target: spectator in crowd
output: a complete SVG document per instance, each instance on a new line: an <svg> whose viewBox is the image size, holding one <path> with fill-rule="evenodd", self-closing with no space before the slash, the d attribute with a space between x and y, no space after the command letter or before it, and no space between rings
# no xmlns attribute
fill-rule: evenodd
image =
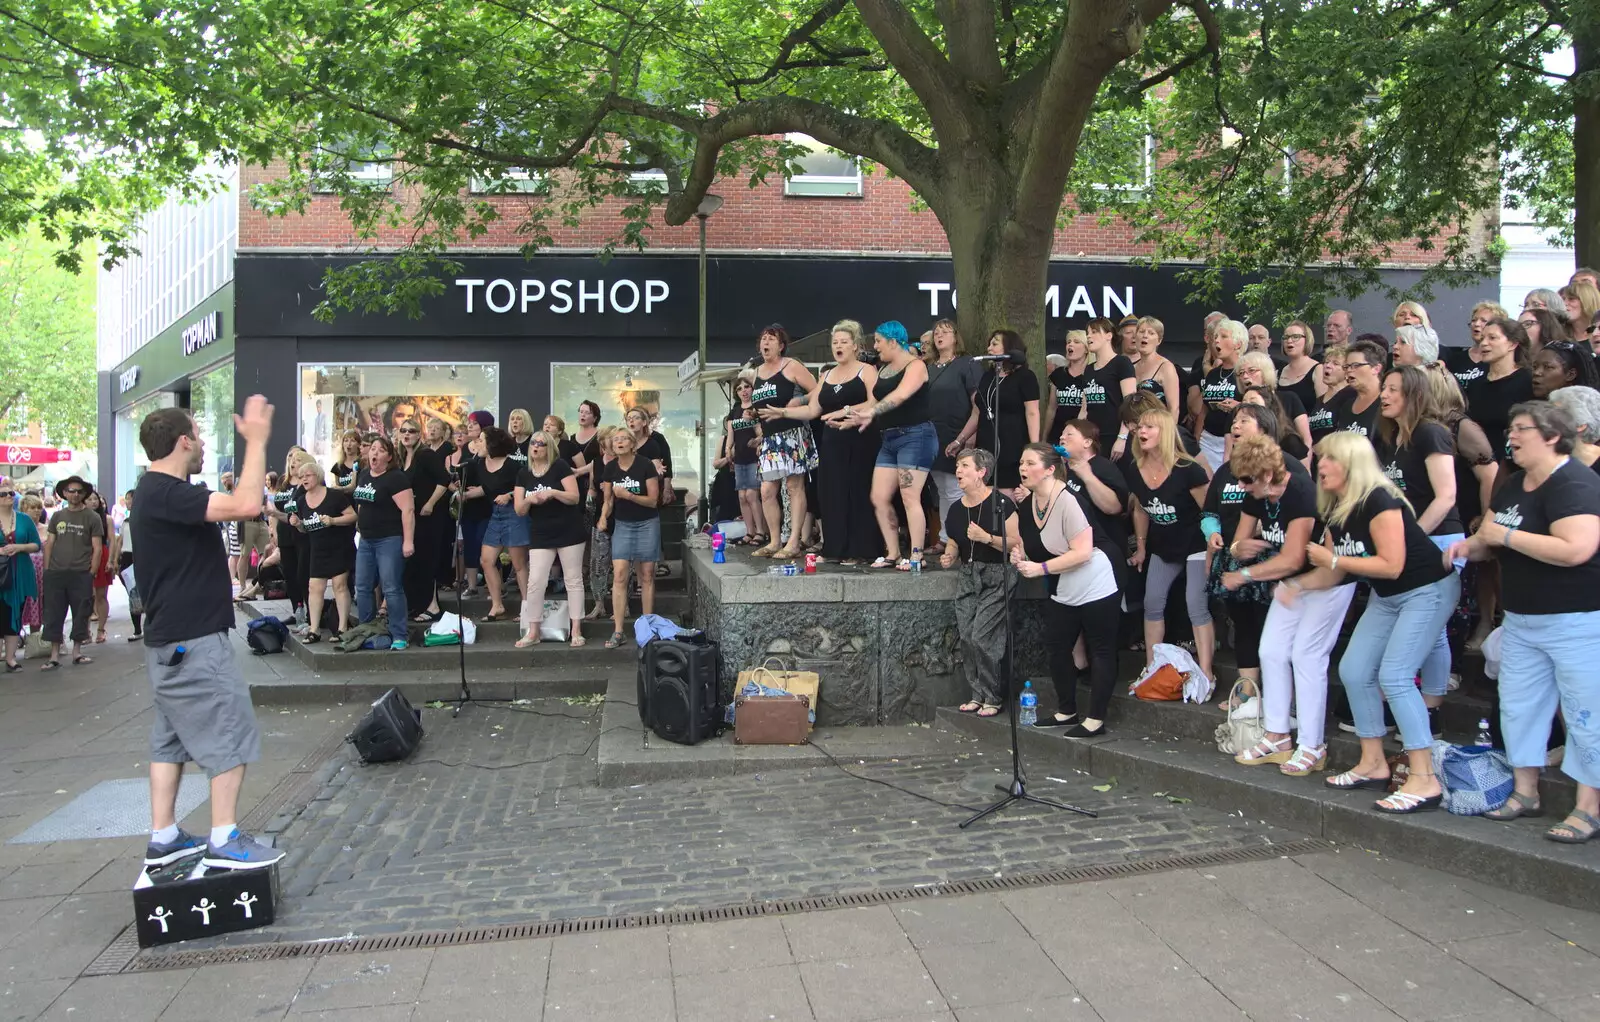
<svg viewBox="0 0 1600 1022"><path fill-rule="evenodd" d="M6 672L14 673L22 669L17 659L19 638L24 622L24 611L29 601L36 599L38 592L33 564L29 556L40 549L40 538L35 523L18 505L17 492L13 480L0 476L0 635L3 639Z"/></svg>
<svg viewBox="0 0 1600 1022"><path fill-rule="evenodd" d="M104 498L96 491L92 491L85 502L87 507L101 516L103 541L93 573L94 609L92 621L95 625L95 644L106 643L109 621L109 590L114 578L114 546L115 536Z"/></svg>
<svg viewBox="0 0 1600 1022"><path fill-rule="evenodd" d="M70 610L72 618L72 660L74 664L86 665L94 661L82 652L82 646L89 641L89 624L93 611L93 580L95 568L100 561L105 540L103 515L88 508L86 502L92 490L89 483L74 474L55 486L55 495L64 498L65 504L50 517L44 541L43 637L52 649L41 670L59 669L66 617Z"/></svg>
<svg viewBox="0 0 1600 1022"><path fill-rule="evenodd" d="M114 541L114 562L118 578L127 586L127 569L133 566L135 541L133 519L135 491L129 489L123 497L124 516L123 523ZM137 600L133 591L128 592L130 620L133 632L126 641L133 642L142 639L142 600ZM229 578L235 578L235 563L237 556L237 528L229 528L226 534L230 549ZM219 523L223 526L238 526L237 522ZM137 589L137 579L133 589ZM223 476L232 476L229 472Z"/></svg>

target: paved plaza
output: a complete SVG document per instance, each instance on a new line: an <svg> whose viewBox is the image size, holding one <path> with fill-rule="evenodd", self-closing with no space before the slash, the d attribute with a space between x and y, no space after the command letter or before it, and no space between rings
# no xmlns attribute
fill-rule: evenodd
<svg viewBox="0 0 1600 1022"><path fill-rule="evenodd" d="M14 844L12 840L101 781L142 777L149 712L140 649L114 638L88 667L6 675L0 735L0 1019L408 1019L963 1019L1580 1019L1600 1009L1600 915L1569 909L1346 845L1307 850L1301 833L1104 777L1036 775L1034 789L1097 810L1099 819L1028 807L958 830L967 809L988 804L1008 762L1002 747L953 735L900 762L856 762L607 789L595 783L600 708L578 699L428 712L426 744L409 764L361 767L336 743L364 706L260 706L267 759L252 771L244 801L289 848L279 920L273 927L142 955L117 975L86 975L126 927L142 835ZM677 925L640 925L660 913L809 898L827 907L850 895L871 895L881 903ZM438 931L596 919L631 920L630 928L436 947ZM1082 870L1207 853L1261 858L1094 880ZM282 950L320 939L319 953L227 964L218 959L269 942ZM304 669L287 656L244 660L253 676L284 678ZM416 940L422 947L349 951L332 937ZM1005 881L1072 869L1079 882L1003 887ZM928 894L951 882L972 893ZM204 805L187 822L203 827Z"/></svg>

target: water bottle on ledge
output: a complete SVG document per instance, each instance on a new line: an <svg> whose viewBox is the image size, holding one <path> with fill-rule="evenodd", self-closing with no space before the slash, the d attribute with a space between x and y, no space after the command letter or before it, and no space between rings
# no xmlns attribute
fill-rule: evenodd
<svg viewBox="0 0 1600 1022"><path fill-rule="evenodd" d="M1493 739L1489 719L1485 717L1480 719L1474 745L1479 748L1487 750L1493 748Z"/></svg>
<svg viewBox="0 0 1600 1022"><path fill-rule="evenodd" d="M797 565L793 563L778 565L773 565L768 568L768 574L778 576L795 576L800 573Z"/></svg>
<svg viewBox="0 0 1600 1022"><path fill-rule="evenodd" d="M1019 727L1033 727L1037 721L1037 696L1032 687L1030 679L1024 683L1019 702Z"/></svg>

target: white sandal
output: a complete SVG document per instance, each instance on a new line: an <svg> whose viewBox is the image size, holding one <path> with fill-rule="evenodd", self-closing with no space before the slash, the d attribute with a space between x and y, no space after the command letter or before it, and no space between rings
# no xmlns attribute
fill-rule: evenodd
<svg viewBox="0 0 1600 1022"><path fill-rule="evenodd" d="M1263 738L1257 745L1237 755L1234 760L1241 765L1254 766L1269 763L1281 764L1289 761L1293 753L1292 740L1288 737L1275 741Z"/></svg>
<svg viewBox="0 0 1600 1022"><path fill-rule="evenodd" d="M1291 757L1279 767L1282 774L1292 776L1304 776L1324 769L1327 761L1327 746L1317 747L1298 746Z"/></svg>

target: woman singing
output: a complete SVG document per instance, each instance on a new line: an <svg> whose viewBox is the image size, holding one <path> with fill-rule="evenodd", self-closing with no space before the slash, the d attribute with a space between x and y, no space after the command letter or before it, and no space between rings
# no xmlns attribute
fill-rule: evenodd
<svg viewBox="0 0 1600 1022"><path fill-rule="evenodd" d="M760 455L762 505L770 539L767 545L752 551L752 556L790 558L799 556L806 513L806 477L819 463L810 426L787 417L783 410L803 402L817 383L805 365L785 356L789 338L786 329L774 324L763 330L757 342L762 361L758 367L752 403L763 424ZM788 488L791 531L787 545L781 545L784 513L779 488Z"/></svg>
<svg viewBox="0 0 1600 1022"><path fill-rule="evenodd" d="M338 620L331 637L336 640L351 620L350 574L356 563L355 528L357 513L350 493L326 487L324 470L314 462L302 462L298 469L297 481L303 492L298 515L290 521L302 534L309 551L308 631L303 641L310 645L321 640L320 629L327 586L332 583Z"/></svg>
<svg viewBox="0 0 1600 1022"><path fill-rule="evenodd" d="M947 540L939 563L947 569L960 564L960 578L954 604L962 661L972 699L960 706L961 712L987 717L999 714L1006 694L1000 668L1009 643L1004 612L1007 593L1016 583L1006 563L1006 549L1018 542L1016 507L1007 495L995 491L988 481L994 467L993 458L987 451L973 448L958 453L955 470L962 489L962 498L951 507L945 525Z"/></svg>
<svg viewBox="0 0 1600 1022"><path fill-rule="evenodd" d="M518 514L526 516L530 525L527 581L523 596L521 618L524 635L515 645L521 649L539 643L545 591L552 566L558 557L562 565L571 630L569 643L574 649L586 644L581 632L584 606L582 560L586 531L576 478L568 461L553 456L558 442L553 434L544 430L529 437L527 465L518 472L513 503Z"/></svg>

